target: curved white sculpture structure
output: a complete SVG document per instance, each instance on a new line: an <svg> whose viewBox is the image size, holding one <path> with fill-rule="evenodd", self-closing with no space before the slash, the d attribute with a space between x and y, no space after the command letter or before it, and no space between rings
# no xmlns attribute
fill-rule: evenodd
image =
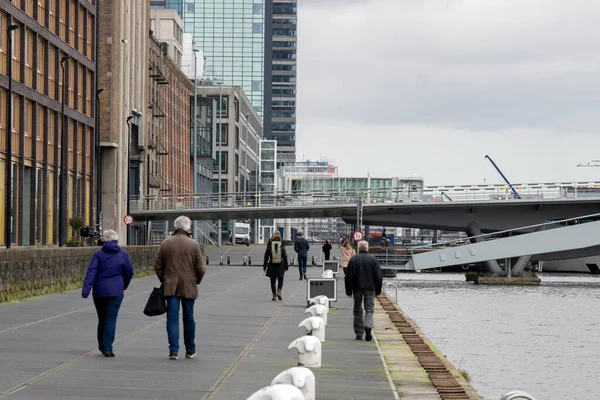
<svg viewBox="0 0 600 400"><path fill-rule="evenodd" d="M327 324L328 309L326 306L319 304L315 304L308 308L305 312L305 314L310 314L313 316L317 316L322 318L326 326Z"/></svg>
<svg viewBox="0 0 600 400"><path fill-rule="evenodd" d="M247 398L247 400L305 400L305 396L303 394L301 390L294 386L289 384L278 384L265 387L257 391Z"/></svg>
<svg viewBox="0 0 600 400"><path fill-rule="evenodd" d="M302 336L291 343L288 347L288 351L295 349L298 351L298 366L302 366L314 368L321 368L322 345L320 340L314 336Z"/></svg>
<svg viewBox="0 0 600 400"><path fill-rule="evenodd" d="M328 297L323 295L319 295L310 300L310 304L319 304L327 307L328 310L329 308L329 299Z"/></svg>
<svg viewBox="0 0 600 400"><path fill-rule="evenodd" d="M290 384L300 389L304 396L305 400L316 400L316 390L315 392L316 383L314 374L310 369L303 367L293 367L278 374L271 383L272 385L281 384Z"/></svg>
<svg viewBox="0 0 600 400"><path fill-rule="evenodd" d="M318 338L321 342L325 342L325 324L323 318L316 316L312 316L314 317L309 317L303 320L298 326L298 328L305 328L307 332Z"/></svg>

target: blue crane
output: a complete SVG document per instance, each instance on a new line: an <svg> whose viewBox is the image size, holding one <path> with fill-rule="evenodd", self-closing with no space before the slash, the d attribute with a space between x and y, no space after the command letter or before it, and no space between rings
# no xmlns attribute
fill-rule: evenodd
<svg viewBox="0 0 600 400"><path fill-rule="evenodd" d="M502 172L493 160L487 155L486 154L485 158L490 159L489 160L508 185L512 191L514 195L514 198L519 199L521 199L521 197L515 189Z"/></svg>

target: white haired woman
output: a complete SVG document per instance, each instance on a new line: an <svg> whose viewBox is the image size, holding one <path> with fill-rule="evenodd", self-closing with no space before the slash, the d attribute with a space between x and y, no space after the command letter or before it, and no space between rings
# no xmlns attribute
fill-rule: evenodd
<svg viewBox="0 0 600 400"><path fill-rule="evenodd" d="M94 253L87 270L82 291L82 297L87 298L93 288L93 298L98 317L97 338L100 352L106 357L114 357L113 344L115 336L117 316L126 290L133 276L133 269L128 254L118 246L118 233L111 229L103 231L102 238L104 244L102 248Z"/></svg>

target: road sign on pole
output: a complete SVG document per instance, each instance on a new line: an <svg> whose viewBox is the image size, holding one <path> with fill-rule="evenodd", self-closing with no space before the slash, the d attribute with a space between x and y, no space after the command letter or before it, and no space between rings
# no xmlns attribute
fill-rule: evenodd
<svg viewBox="0 0 600 400"><path fill-rule="evenodd" d="M126 215L125 215L123 219L124 223L128 226L132 224L133 224L134 220L133 216L132 216L128 214Z"/></svg>
<svg viewBox="0 0 600 400"><path fill-rule="evenodd" d="M357 241L357 242L362 240L363 238L364 237L362 232L358 230L354 232L353 235L354 240Z"/></svg>

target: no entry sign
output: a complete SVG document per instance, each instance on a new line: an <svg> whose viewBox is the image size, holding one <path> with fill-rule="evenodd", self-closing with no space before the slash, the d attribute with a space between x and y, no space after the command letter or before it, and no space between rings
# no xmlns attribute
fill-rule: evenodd
<svg viewBox="0 0 600 400"><path fill-rule="evenodd" d="M355 241L361 241L363 238L364 237L362 232L357 230L357 231L354 232L353 237Z"/></svg>

